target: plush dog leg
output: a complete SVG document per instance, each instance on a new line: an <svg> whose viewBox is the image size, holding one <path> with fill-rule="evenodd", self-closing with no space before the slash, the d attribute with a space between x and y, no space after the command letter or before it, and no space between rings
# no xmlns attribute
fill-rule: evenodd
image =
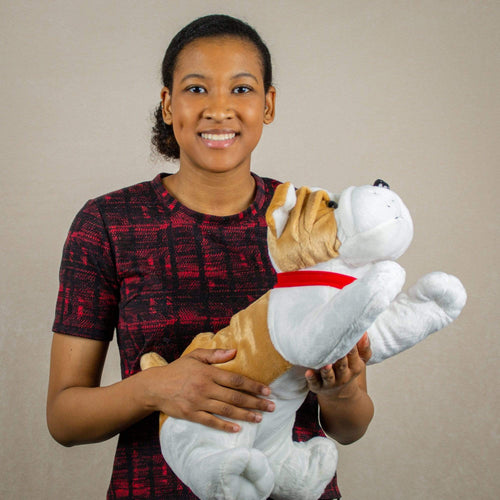
<svg viewBox="0 0 500 500"><path fill-rule="evenodd" d="M160 435L162 454L176 475L199 497L203 499L233 500L237 499L252 500L262 500L268 497L274 486L274 476L265 455L252 447L256 429L255 424L241 423L242 430L235 434L226 433L191 422L169 417L162 428Z"/></svg>
<svg viewBox="0 0 500 500"><path fill-rule="evenodd" d="M306 442L293 442L288 435L279 442L277 447L271 452L266 452L273 470L275 479L275 486L271 494L273 500L315 500L319 498L335 473L338 459L338 453L334 442L324 437L316 437Z"/></svg>
<svg viewBox="0 0 500 500"><path fill-rule="evenodd" d="M239 499L252 500L261 500L268 497L274 485L274 477L264 453L252 448L255 435L255 424L241 423L242 429L238 434L231 434L209 428L195 423L166 416L162 414L160 418L160 441L163 456L174 472L199 498L229 500ZM168 364L158 353L151 352L143 355L140 362L142 370Z"/></svg>
<svg viewBox="0 0 500 500"><path fill-rule="evenodd" d="M374 323L367 331L371 342L372 356L369 362L371 364L378 363L411 347L424 339L429 335L445 327L458 317L466 301L466 292L460 281L455 277L442 272L433 272L422 277L408 290L408 294L401 293L382 314L378 316Z"/></svg>
<svg viewBox="0 0 500 500"><path fill-rule="evenodd" d="M365 275L338 292L327 287L310 287L305 294L303 287L271 290L269 314L269 331L273 344L282 357L293 364L318 369L343 357L348 353L379 314L387 308L401 290L405 277L404 269L392 260L375 263ZM294 304L293 308L288 307L290 303ZM330 297L323 296L330 293Z"/></svg>

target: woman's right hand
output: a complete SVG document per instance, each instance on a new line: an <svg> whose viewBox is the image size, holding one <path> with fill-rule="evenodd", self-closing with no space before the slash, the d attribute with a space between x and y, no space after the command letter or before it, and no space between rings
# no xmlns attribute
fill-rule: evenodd
<svg viewBox="0 0 500 500"><path fill-rule="evenodd" d="M192 352L163 367L152 368L143 372L145 379L147 404L151 409L160 411L170 416L196 422L210 427L228 432L239 432L240 426L221 417L250 422L260 422L262 418L261 411L272 412L275 407L274 403L263 398L271 393L269 387L248 378L210 365L230 361L236 354L236 350L209 349L197 349Z"/></svg>
<svg viewBox="0 0 500 500"><path fill-rule="evenodd" d="M259 383L210 365L228 361L235 356L236 351L210 350L197 350L164 367L145 370L108 386L100 386L101 375L109 343L67 335L55 333L52 342L50 376L47 398L47 424L54 439L66 446L103 441L115 435L157 410L162 411L168 415L186 419L229 432L237 432L240 426L213 415L257 423L261 417L258 411L272 411L274 404L260 397L269 395L269 388Z"/></svg>

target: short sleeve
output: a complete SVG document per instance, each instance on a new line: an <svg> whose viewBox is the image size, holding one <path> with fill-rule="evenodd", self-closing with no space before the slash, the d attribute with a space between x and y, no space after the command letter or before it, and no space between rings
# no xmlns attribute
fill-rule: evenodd
<svg viewBox="0 0 500 500"><path fill-rule="evenodd" d="M59 278L60 282L53 328L53 332L73 335L96 340L108 341L112 340L118 316L119 289L113 252L103 220L95 201L89 201L75 217L64 245Z"/></svg>

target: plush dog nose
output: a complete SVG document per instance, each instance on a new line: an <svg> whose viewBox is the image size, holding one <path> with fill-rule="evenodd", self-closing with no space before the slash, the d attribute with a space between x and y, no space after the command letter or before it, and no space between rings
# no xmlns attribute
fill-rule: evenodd
<svg viewBox="0 0 500 500"><path fill-rule="evenodd" d="M373 186L378 187L387 188L385 189L390 189L390 188L389 184L385 182L385 181L381 179L377 179L374 183Z"/></svg>

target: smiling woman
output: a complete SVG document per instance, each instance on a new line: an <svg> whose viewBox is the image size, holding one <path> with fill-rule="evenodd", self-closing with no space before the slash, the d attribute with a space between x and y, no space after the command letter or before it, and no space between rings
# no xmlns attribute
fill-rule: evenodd
<svg viewBox="0 0 500 500"><path fill-rule="evenodd" d="M178 172L164 179L165 186L181 202L194 210L215 215L232 215L247 207L254 194L253 178L249 176L251 155L261 137L263 125L273 122L275 107L275 89L270 85L266 93L259 53L253 44L240 38L228 37L219 38L211 37L192 42L179 53L171 89L164 87L161 92L164 123L172 126L180 152L180 167ZM210 180L213 173L225 174L228 184L218 175L216 190ZM194 183L200 185L196 198L192 197ZM221 188L231 186L230 190Z"/></svg>
<svg viewBox="0 0 500 500"><path fill-rule="evenodd" d="M259 35L252 27L245 23L228 16L214 15L197 19L185 27L173 38L166 51L162 64L162 76L163 84L167 89L172 89L174 72L177 68L178 58L183 49L191 43L203 38L236 38L243 41L250 42L257 51L261 67L265 93L269 90L272 84L273 74L271 56L267 47ZM166 159L179 159L179 148L171 126L165 123L163 113L163 106L159 105L155 114L156 121L153 131L152 143L156 150Z"/></svg>
<svg viewBox="0 0 500 500"><path fill-rule="evenodd" d="M259 54L251 43L237 38L225 38L203 39L193 42L184 48L179 55L171 90L165 86L162 91L163 119L168 125L172 125L175 136L180 148L181 169L185 167L185 162L210 152L210 148L197 151L204 139L203 135L217 136L217 140L228 140L221 136L232 135L231 139L236 139L238 151L230 152L241 157L236 159L220 155L215 157L218 162L223 161L227 165L241 166L249 167L251 153L259 141L264 123L271 123L274 117L274 105L275 91L272 86L265 92ZM210 161L200 158L199 163ZM232 143L225 143L226 148Z"/></svg>
<svg viewBox="0 0 500 500"><path fill-rule="evenodd" d="M196 333L219 330L228 324L234 313L248 306L272 287L276 278L267 250L265 213L279 181L258 176L251 172L251 154L261 138L264 125L272 123L276 109L269 51L253 28L237 19L219 15L200 18L179 32L167 49L162 69L161 105L157 108L153 142L163 156L180 160L176 174L158 174L155 179L90 200L76 217L67 239L60 271L61 281L55 320L47 408L48 427L55 439L66 446L100 441L120 433L108 498L195 498L167 466L160 453L156 411L232 433L241 431L238 421L261 423L264 412L274 412L269 386L211 365L231 361L236 350L200 349L179 358ZM310 373L305 383L316 393L299 412L295 436L303 441L322 433L318 419L318 401L324 429L335 439L346 444L362 437L373 415L373 406L366 390L365 363L370 346L364 344L337 363ZM101 388L100 375L115 329L120 349L123 381ZM170 363L164 367L141 371L139 361L144 353L155 351ZM340 498L335 481L327 487L325 498Z"/></svg>

